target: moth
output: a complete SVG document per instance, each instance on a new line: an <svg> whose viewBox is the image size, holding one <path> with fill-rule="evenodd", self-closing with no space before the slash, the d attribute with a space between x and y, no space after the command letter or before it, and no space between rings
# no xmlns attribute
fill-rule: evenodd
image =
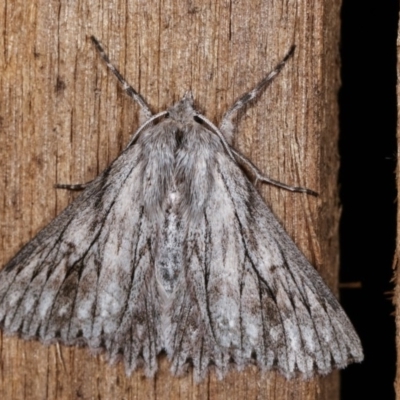
<svg viewBox="0 0 400 400"><path fill-rule="evenodd" d="M154 115L145 101L125 80L112 64L97 40L92 36L92 41L108 67L121 83L125 91L140 107L145 119L117 159L95 179L82 187L81 195L12 258L0 272L0 325L5 334L14 334L26 339L37 339L46 344L85 345L93 351L104 351L110 363L123 359L127 374L141 366L150 378L157 372L157 354L167 353L173 375L183 374L191 365L196 379L202 380L212 366L221 378L232 366L240 370L249 365L256 365L262 370L277 370L288 378L298 376L308 378L364 359L360 341L348 317L316 271L296 246L258 193L249 177L289 190L313 194L311 190L286 185L263 176L251 162L232 147L233 119L239 110L259 96L281 70L293 53L294 46L286 56L253 90L239 98L225 114L219 128L195 110L190 92L167 110ZM65 188L76 189L73 185L58 185Z"/></svg>

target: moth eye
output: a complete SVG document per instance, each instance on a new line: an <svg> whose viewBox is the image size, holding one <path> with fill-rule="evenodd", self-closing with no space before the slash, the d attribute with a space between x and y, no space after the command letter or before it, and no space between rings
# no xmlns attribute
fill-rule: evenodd
<svg viewBox="0 0 400 400"><path fill-rule="evenodd" d="M167 112L164 116L165 119L169 118L170 116L169 112L168 114Z"/></svg>
<svg viewBox="0 0 400 400"><path fill-rule="evenodd" d="M202 124L204 123L202 119L197 116L194 116L193 118L195 122L200 123L198 124Z"/></svg>

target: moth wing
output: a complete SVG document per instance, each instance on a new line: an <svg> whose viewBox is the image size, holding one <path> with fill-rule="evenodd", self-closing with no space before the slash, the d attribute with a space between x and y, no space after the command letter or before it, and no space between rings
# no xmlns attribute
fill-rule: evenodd
<svg viewBox="0 0 400 400"><path fill-rule="evenodd" d="M158 312L153 280L152 244L155 235L153 227L143 211L143 147L138 144L128 148L101 174L88 186L84 192L20 251L0 272L0 321L2 329L9 334L17 334L25 339L36 338L46 343L59 342L69 345L88 345L92 350L105 349L111 360L124 357L128 372L134 369L138 360L144 362L147 373L151 375L156 369Z"/></svg>
<svg viewBox="0 0 400 400"><path fill-rule="evenodd" d="M334 367L341 368L354 361L361 361L363 357L360 341L350 321L333 295L316 271L298 249L237 164L222 151L216 154L217 166L211 166L214 186L210 193L203 217L188 228L185 268L186 273L172 308L171 338L175 338L166 350L173 362L173 371L181 372L189 359L193 362L196 378L203 378L210 364L214 365L219 375L224 375L233 361L239 369L250 364L256 364L263 370L277 369L288 378L300 373L304 377L309 377L316 373L327 374Z"/></svg>

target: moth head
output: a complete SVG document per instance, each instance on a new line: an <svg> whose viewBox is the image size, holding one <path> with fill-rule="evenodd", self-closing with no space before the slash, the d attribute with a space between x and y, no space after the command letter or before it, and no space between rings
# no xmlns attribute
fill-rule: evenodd
<svg viewBox="0 0 400 400"><path fill-rule="evenodd" d="M193 95L191 91L187 91L181 100L176 103L168 109L168 116L177 122L184 124L193 123L194 118L197 114L193 107Z"/></svg>

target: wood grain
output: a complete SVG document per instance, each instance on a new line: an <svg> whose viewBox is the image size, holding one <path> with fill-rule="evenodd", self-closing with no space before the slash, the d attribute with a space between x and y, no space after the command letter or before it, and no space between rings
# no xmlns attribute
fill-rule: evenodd
<svg viewBox="0 0 400 400"><path fill-rule="evenodd" d="M399 271L400 265L400 206L398 201L397 204L397 231L396 248L394 260L394 275L393 279L395 286L393 301L395 307L396 337L396 346L397 360L396 375L394 385L397 400L400 399L400 275ZM397 81L397 145L400 146L400 88L399 81ZM400 43L400 27L399 25L397 39L397 76L400 76L400 57L399 53ZM396 174L398 192L400 192L400 160L398 158ZM399 148L398 149L398 157L400 153Z"/></svg>
<svg viewBox="0 0 400 400"><path fill-rule="evenodd" d="M337 93L339 86L339 2L331 0L294 1L256 0L172 1L71 1L37 0L32 2L0 0L1 39L0 46L0 265L4 264L25 243L72 201L75 194L53 188L54 183L81 183L91 180L119 154L138 124L138 107L123 92L98 56L89 39L93 34L102 42L110 57L126 78L147 100L154 112L161 111L182 97L185 91L191 89L198 107L209 119L218 123L224 111L237 97L254 86L286 53L293 43L297 46L294 58L255 105L247 108L238 121L235 145L269 176L287 183L305 186L321 193L318 199L265 186L259 189L295 241L333 289L337 289L338 269L338 225L339 213L337 183L338 159L337 151L338 129ZM91 357L87 349L44 345L3 336L0 340L1 348L0 399L289 399L338 399L338 373L309 381L288 381L275 373L261 374L255 367L231 375L219 382L213 372L200 386L194 383L191 374L181 378L173 378L168 371L168 361L160 356L160 370L155 380L146 379L141 370L127 378L121 365L109 366L101 356Z"/></svg>

